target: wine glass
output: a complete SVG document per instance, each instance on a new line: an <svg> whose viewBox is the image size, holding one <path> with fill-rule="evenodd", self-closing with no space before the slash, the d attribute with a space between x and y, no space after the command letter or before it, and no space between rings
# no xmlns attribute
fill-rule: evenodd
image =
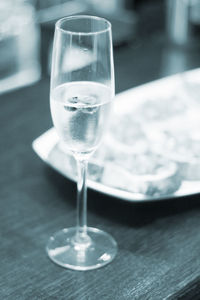
<svg viewBox="0 0 200 300"><path fill-rule="evenodd" d="M53 47L51 76L50 99L50 103L52 118L53 122L61 141L64 142L65 147L74 157L77 163L77 222L76 227L69 228L58 231L50 238L46 249L49 256L55 263L67 268L77 270L88 270L98 268L112 261L117 252L117 245L112 236L101 230L87 226L87 209L86 178L88 161L91 156L98 147L101 141L107 125L111 108L111 103L114 98L114 74L112 41L111 24L105 19L93 16L77 15L60 19L56 24Z"/></svg>

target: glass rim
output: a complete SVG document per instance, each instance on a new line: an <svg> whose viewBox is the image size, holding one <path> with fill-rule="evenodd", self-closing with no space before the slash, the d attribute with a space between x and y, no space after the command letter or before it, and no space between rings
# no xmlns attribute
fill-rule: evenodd
<svg viewBox="0 0 200 300"><path fill-rule="evenodd" d="M72 15L74 16L70 16L64 17L58 20L55 24L55 28L63 33L67 34L76 35L92 35L104 33L111 30L112 26L110 22L106 19L101 17L88 15ZM107 22L107 28L101 30L93 31L95 32L90 32L76 31L68 30L61 28L62 23L63 23L66 21L72 20L74 19L91 19L95 20L104 21L106 24Z"/></svg>

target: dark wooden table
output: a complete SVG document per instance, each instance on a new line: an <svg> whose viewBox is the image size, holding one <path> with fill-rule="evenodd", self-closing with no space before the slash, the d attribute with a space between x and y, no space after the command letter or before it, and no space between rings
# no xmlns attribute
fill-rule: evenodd
<svg viewBox="0 0 200 300"><path fill-rule="evenodd" d="M35 85L5 94L0 96L0 163L1 167L0 182L0 299L19 300L41 300L46 299L59 300L63 299L94 300L150 299L154 300L167 299L200 299L200 196L183 197L178 199L145 203L131 203L93 191L88 190L88 222L90 226L95 226L112 234L118 242L118 254L112 263L98 270L83 272L72 271L60 267L52 263L48 258L45 252L45 245L50 235L59 229L74 225L76 216L76 187L74 183L60 175L42 162L32 150L31 143L37 137L52 126L49 108L49 78L44 78ZM128 45L115 49L116 88L117 92L175 72L199 66L200 55L198 49L182 50L166 45L164 36L158 33L142 40L139 39ZM179 50L183 55L183 62L178 71L173 63L174 52L180 55Z"/></svg>

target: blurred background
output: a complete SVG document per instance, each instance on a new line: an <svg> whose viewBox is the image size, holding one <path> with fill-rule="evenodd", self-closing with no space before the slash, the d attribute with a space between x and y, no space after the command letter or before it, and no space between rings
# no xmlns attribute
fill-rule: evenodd
<svg viewBox="0 0 200 300"><path fill-rule="evenodd" d="M90 14L104 17L112 22L116 79L116 92L153 80L200 66L200 0L25 0L0 0L0 93L31 84L49 75L53 35L55 22L62 17L75 14ZM126 80L123 80L123 72L118 73L118 69L126 71ZM78 67L77 60L74 64L74 68Z"/></svg>

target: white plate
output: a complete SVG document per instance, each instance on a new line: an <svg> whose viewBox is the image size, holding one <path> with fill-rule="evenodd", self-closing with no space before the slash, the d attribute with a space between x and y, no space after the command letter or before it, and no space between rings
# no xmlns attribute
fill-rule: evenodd
<svg viewBox="0 0 200 300"><path fill-rule="evenodd" d="M126 113L134 109L144 101L150 98L160 97L160 99L167 95L172 96L178 91L179 97L188 98L190 95L190 84L193 88L193 83L197 83L198 78L200 78L200 69L194 70L175 75L134 88L121 93L116 96L116 100L114 102L114 115L118 116L124 113ZM87 182L88 187L92 189L108 195L132 202L157 201L165 199L173 199L181 196L185 196L200 193L200 180L191 181L182 179L179 187L173 194L160 194L150 195L143 193L139 193L116 187L118 186L112 186L108 183L104 181L104 183L98 180L89 178ZM63 152L60 146L59 140L54 128L52 128L33 141L32 145L34 150L43 161L68 178L72 180L76 180L75 170L75 165L71 164L72 160L70 156ZM193 103L193 99L191 99L191 104Z"/></svg>

